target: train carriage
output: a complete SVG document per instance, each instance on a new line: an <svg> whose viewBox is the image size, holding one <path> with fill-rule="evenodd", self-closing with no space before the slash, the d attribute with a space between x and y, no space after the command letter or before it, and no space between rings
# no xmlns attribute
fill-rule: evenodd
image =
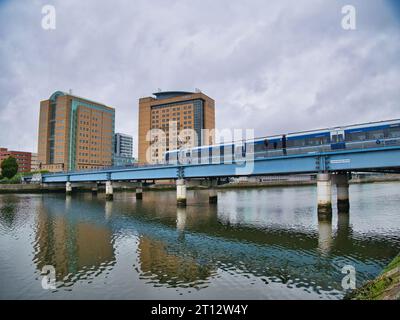
<svg viewBox="0 0 400 320"><path fill-rule="evenodd" d="M174 150L166 152L165 157L165 162L169 164L183 163L190 164L215 163L229 163L246 158L259 158L290 155L337 151L343 149L357 149L374 148L386 146L400 145L400 119L368 123L323 129L291 133L248 140L209 146L204 146L179 150Z"/></svg>

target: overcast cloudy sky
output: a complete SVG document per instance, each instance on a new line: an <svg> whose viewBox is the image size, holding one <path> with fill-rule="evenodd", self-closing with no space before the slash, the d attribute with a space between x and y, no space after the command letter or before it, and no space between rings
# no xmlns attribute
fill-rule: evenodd
<svg viewBox="0 0 400 320"><path fill-rule="evenodd" d="M90 0L46 1L18 0L12 1L0 0L0 146L31 151L36 150L40 100L46 99L56 90L67 91L72 88L74 94L107 104L116 108L116 130L133 135L136 141L139 97L150 95L159 88L163 90L193 90L197 87L216 100L217 128L254 128L257 136L300 130L400 117L400 7L395 0L331 0L251 0L247 1L223 0L120 0L108 1ZM341 7L347 4L355 5L358 29L349 31L341 28ZM53 4L57 13L55 30L45 30L41 28L42 5Z"/></svg>

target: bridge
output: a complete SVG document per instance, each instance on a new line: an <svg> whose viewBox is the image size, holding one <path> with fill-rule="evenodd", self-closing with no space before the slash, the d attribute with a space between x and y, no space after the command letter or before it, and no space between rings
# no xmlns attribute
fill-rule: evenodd
<svg viewBox="0 0 400 320"><path fill-rule="evenodd" d="M376 147L322 151L306 152L308 148L299 148L299 153L259 157L248 159L233 160L228 162L190 163L138 166L118 168L110 168L99 170L68 172L43 175L41 180L43 184L65 183L67 196L72 193L75 184L90 183L94 185L92 191L97 194L99 184L103 183L106 187L106 199L110 202L113 198L113 182L129 182L136 187L136 199L142 199L143 183L147 180L155 180L172 179L176 181L177 201L178 206L186 206L186 190L189 180L206 179L209 184L209 203L217 203L217 193L215 188L218 184L219 179L230 177L311 173L317 174L317 186L318 214L322 217L332 215L332 185L336 185L337 191L337 202L339 211L349 211L349 178L351 178L351 172L383 172L400 173L400 145L376 144Z"/></svg>

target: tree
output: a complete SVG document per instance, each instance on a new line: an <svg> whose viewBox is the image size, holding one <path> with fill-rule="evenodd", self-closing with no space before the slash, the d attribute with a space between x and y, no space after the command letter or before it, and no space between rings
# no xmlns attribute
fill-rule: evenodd
<svg viewBox="0 0 400 320"><path fill-rule="evenodd" d="M2 176L9 179L13 178L17 173L18 171L18 164L15 158L10 156L1 163L1 168Z"/></svg>

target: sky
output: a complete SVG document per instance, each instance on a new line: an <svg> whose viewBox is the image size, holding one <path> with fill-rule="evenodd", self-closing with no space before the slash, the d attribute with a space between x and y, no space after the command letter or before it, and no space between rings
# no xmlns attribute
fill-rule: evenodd
<svg viewBox="0 0 400 320"><path fill-rule="evenodd" d="M255 129L255 136L261 136L364 122L400 118L400 7L396 0L250 0L246 1L228 0L116 0L112 1L80 0L0 0L0 146L15 150L36 151L40 100L47 100L53 92L72 90L73 94L106 104L116 109L116 131L134 135L134 153L137 154L138 99L158 91L177 90L193 91L198 88L216 101L216 126L220 129ZM353 5L356 10L356 30L346 30L341 27L343 5ZM56 11L56 29L48 30L42 29L42 6L53 5Z"/></svg>

